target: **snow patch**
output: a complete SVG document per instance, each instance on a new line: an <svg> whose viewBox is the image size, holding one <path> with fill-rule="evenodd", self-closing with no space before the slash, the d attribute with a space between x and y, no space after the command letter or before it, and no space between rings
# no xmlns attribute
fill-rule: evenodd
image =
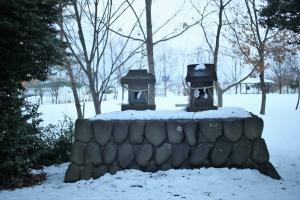
<svg viewBox="0 0 300 200"><path fill-rule="evenodd" d="M196 66L195 69L196 70L205 70L206 69L205 65L200 65L200 64Z"/></svg>

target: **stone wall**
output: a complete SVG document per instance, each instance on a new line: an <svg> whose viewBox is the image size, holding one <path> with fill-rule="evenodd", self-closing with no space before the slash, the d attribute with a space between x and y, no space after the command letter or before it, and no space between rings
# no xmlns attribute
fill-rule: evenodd
<svg viewBox="0 0 300 200"><path fill-rule="evenodd" d="M85 119L76 121L75 134L75 141L72 148L71 157L71 164L69 165L65 175L65 182L74 182L78 180L92 178L96 179L107 173L113 174L120 170L129 169L138 169L144 171L154 172L158 170L163 170L184 168L189 169L203 167L229 167L257 169L262 173L276 179L281 179L273 166L269 161L269 153L265 141L261 137L263 129L263 122L261 118L254 116L245 118L209 119L187 120L130 120L126 121L120 120L91 120Z"/></svg>

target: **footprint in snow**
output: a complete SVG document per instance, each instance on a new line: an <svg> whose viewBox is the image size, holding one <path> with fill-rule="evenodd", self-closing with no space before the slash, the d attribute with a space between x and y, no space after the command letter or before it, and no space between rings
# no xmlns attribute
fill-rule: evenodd
<svg viewBox="0 0 300 200"><path fill-rule="evenodd" d="M130 187L136 187L143 188L143 186L141 185L130 185Z"/></svg>

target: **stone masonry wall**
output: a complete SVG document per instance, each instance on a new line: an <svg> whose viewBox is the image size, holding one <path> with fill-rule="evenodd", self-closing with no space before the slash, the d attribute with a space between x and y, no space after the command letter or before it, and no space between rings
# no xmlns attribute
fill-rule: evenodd
<svg viewBox="0 0 300 200"><path fill-rule="evenodd" d="M160 170L187 168L185 169L204 167L229 167L257 169L262 173L276 179L281 179L273 166L269 161L269 153L265 141L261 137L263 129L263 122L261 118L254 116L246 118L210 119L188 120L111 120L109 121L97 120L92 121L87 119L77 120L75 126L75 141L72 148L71 157L71 164L69 165L65 175L65 182L74 182L78 180L91 178L96 179L107 173L113 174L120 170L129 169L138 169L144 171L154 172Z"/></svg>

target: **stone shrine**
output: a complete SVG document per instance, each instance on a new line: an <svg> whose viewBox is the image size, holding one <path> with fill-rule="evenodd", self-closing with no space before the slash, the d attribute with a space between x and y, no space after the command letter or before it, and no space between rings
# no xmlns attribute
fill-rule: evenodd
<svg viewBox="0 0 300 200"><path fill-rule="evenodd" d="M128 104L123 104L121 105L121 109L122 111L127 110L147 110L145 109L155 110L156 106L149 103L148 99L148 95L149 85L154 85L156 81L154 76L149 73L144 69L140 69L142 70L129 70L128 74L125 76L121 78L121 83L122 87L127 89L128 91Z"/></svg>
<svg viewBox="0 0 300 200"><path fill-rule="evenodd" d="M188 65L186 80L187 84L190 83L189 88L189 103L187 108L185 109L188 111L194 112L208 110L217 109L217 108L214 104L214 90L213 81L217 81L217 77L214 64L206 64L202 65L198 64L190 64L192 65Z"/></svg>

